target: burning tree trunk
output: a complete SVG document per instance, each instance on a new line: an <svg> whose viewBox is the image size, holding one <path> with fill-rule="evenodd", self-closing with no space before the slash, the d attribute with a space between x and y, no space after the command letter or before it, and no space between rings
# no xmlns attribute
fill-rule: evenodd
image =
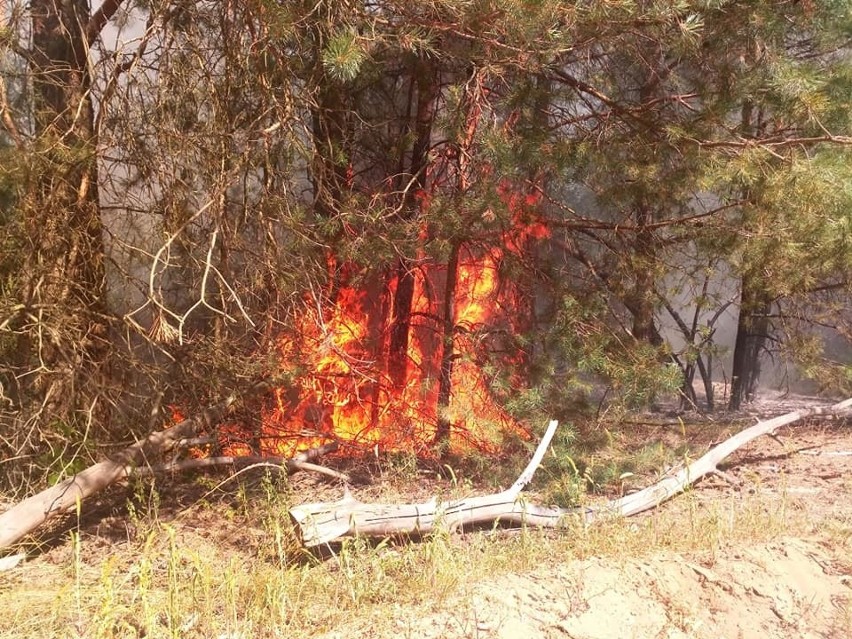
<svg viewBox="0 0 852 639"><path fill-rule="evenodd" d="M457 283L459 262L460 244L455 242L451 249L447 267L442 314L443 322L441 340L441 353L438 396L437 401L437 422L435 438L435 442L438 448L446 448L449 442L451 427L450 417L447 413L451 399L453 366L455 357L455 351L454 344L456 327L455 322L455 299L457 291Z"/></svg>
<svg viewBox="0 0 852 639"><path fill-rule="evenodd" d="M411 315L415 281L411 263L407 260L400 258L396 268L396 286L394 290L392 309L388 356L388 368L390 381L395 388L400 388L405 382L407 376L408 356L408 349L411 326Z"/></svg>
<svg viewBox="0 0 852 639"><path fill-rule="evenodd" d="M427 172L432 131L440 88L440 76L437 63L424 53L414 65L414 78L417 88L417 102L415 120L415 141L412 148L408 174L408 183L403 185L403 216L406 220L416 217L418 208L425 205L427 186ZM411 316L415 282L412 262L401 257L396 267L396 284L393 300L388 359L389 375L392 383L398 388L405 382L411 326Z"/></svg>
<svg viewBox="0 0 852 639"><path fill-rule="evenodd" d="M446 450L449 444L451 429L450 417L448 413L452 392L453 369L455 357L456 312L455 305L459 272L459 260L463 242L463 238L454 238L452 242L447 263L441 318L443 319L440 346L441 350L435 443L439 450ZM459 202L465 197L473 179L470 163L476 132L482 109L484 71L474 67L469 80L465 86L464 113L464 127L456 149L457 195Z"/></svg>
<svg viewBox="0 0 852 639"><path fill-rule="evenodd" d="M461 113L464 125L454 148L444 152L439 167L443 175L458 175L458 182L440 181L430 169L429 147L440 85L436 62L424 53L412 68L410 99L400 138L415 137L411 151L399 148L397 186L401 199L397 218L386 221L420 231L416 262L410 258L410 246L385 273L386 287L376 286L375 271L352 265L360 276L357 284L344 278L333 305L323 317L317 316L319 304L306 311L300 336L281 340L282 350L308 371L297 383L297 397L279 395L264 420L271 437L292 435L301 430L344 439L354 445L385 450L437 448L440 453L450 445L493 451L499 432L524 433L524 429L490 400L487 379L466 356L461 363L460 352L467 354L483 346L483 341L463 339L458 325L471 333L512 322L500 309L508 297L498 281L501 261L508 252L520 254L530 238L541 237L531 229L524 206L532 199L519 194L507 180L501 180L497 193L512 214L504 227L479 243L469 236L482 211L471 211L465 199L473 182L470 154L485 94L482 85L484 71L475 69L465 85L466 96ZM441 210L450 220L426 215L433 189L453 193L454 211ZM425 243L447 243L450 253L446 266L425 255ZM480 418L481 425L465 419L458 408ZM458 159L457 169L449 157Z"/></svg>
<svg viewBox="0 0 852 639"><path fill-rule="evenodd" d="M307 30L307 37L311 43L313 52L313 63L308 81L312 91L313 103L311 107L311 133L313 145L313 156L309 175L313 190L313 206L315 214L321 219L328 221L339 217L350 185L352 123L352 111L349 96L343 83L326 68L323 57L333 38L335 31L346 19L345 12L349 8L341 4L323 8L328 11L327 22L318 21L311 23ZM334 248L340 235L338 230L328 243L325 252L327 278L324 304L333 307L337 302L337 296L342 283L341 265Z"/></svg>

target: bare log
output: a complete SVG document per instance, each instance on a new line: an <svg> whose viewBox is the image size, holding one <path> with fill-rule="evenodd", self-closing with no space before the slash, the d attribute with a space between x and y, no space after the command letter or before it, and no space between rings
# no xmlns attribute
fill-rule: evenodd
<svg viewBox="0 0 852 639"><path fill-rule="evenodd" d="M717 465L742 446L781 427L811 416L833 414L848 410L852 405L852 397L833 406L793 412L761 422L742 431L713 448L693 463L643 490L609 502L598 508L581 508L569 509L537 506L524 500L520 493L533 476L555 431L556 422L552 422L529 465L511 488L500 493L442 502L433 500L420 504L387 505L361 503L347 494L337 502L305 504L291 508L290 513L305 546L312 547L356 536L381 537L429 534L441 528L452 531L462 526L499 522L550 528L564 524L567 516L578 516L589 522L604 516L631 516L655 507L681 492L709 473L717 471Z"/></svg>
<svg viewBox="0 0 852 639"><path fill-rule="evenodd" d="M852 398L827 407L819 407L806 410L791 412L756 424L729 438L709 451L693 463L674 474L645 489L610 502L602 510L608 513L613 513L626 517L651 509L681 492L707 474L715 471L720 463L738 449L757 438L773 432L779 428L811 416L836 414L849 409L852 405Z"/></svg>
<svg viewBox="0 0 852 639"><path fill-rule="evenodd" d="M491 522L498 520L525 523L532 521L557 521L562 515L524 503L520 498L521 491L531 480L545 453L559 424L554 420L549 425L529 464L510 488L497 494L438 503L434 500L421 504L385 505L362 504L347 493L341 501L306 504L293 507L289 512L299 531L304 545L310 547L336 541L344 537L360 535L375 537L410 534L428 534L441 525L453 530L460 526Z"/></svg>
<svg viewBox="0 0 852 639"><path fill-rule="evenodd" d="M206 409L199 414L183 421L165 430L153 432L120 452L111 459L99 462L80 472L18 503L0 515L0 549L10 546L51 519L74 509L79 503L128 475L133 469L170 450L183 439L195 437L203 430L208 429L218 423L240 396L234 393L223 401ZM256 393L267 389L269 384L262 382L252 387L249 392Z"/></svg>

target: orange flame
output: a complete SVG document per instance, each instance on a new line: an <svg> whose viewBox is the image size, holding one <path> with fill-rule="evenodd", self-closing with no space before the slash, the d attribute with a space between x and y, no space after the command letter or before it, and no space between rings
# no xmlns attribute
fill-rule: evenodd
<svg viewBox="0 0 852 639"><path fill-rule="evenodd" d="M261 453L288 456L299 450L314 447L333 439L359 450L404 450L427 456L434 441L439 414L438 397L441 356L444 345L441 297L446 279L446 266L424 263L413 272L414 290L403 383L392 383L388 369L391 330L390 307L398 285L395 276L383 285L377 281L359 288L340 286L333 306L314 301L297 321L298 337L282 337L278 345L283 361L300 363L302 371L291 388L278 388L262 415ZM512 325L513 318L500 310L514 307L511 286L501 284L499 270L506 252L519 253L533 239L545 237L548 229L523 212L539 201L535 195L519 199L507 191L500 196L513 199L509 204L516 211L513 228L504 234L502 246L480 251L463 245L460 251L454 300L453 364L450 399L440 416L451 424L450 443L451 449L496 452L503 434L527 435L527 431L493 400L481 361L488 353L482 337L498 323Z"/></svg>

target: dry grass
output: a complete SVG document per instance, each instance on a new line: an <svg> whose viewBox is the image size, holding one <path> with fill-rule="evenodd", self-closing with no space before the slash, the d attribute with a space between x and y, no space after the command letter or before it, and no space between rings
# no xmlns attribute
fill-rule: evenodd
<svg viewBox="0 0 852 639"><path fill-rule="evenodd" d="M562 531L480 531L457 535L439 534L418 543L348 541L322 558L301 551L286 511L292 502L339 497L338 488L313 488L311 495L290 484L266 482L205 501L178 513L166 512L156 492L138 490L128 516L116 517L111 527L78 526L57 546L15 570L0 574L0 636L8 638L247 638L319 636L355 618L369 619L374 626L392 623L392 611L402 606L428 614L449 607L478 584L501 574L519 574L553 562L602 556L616 563L664 551L699 552L706 556L735 543L767 541L783 535L818 536L841 556L852 556L852 519L847 511L830 512L816 518L801 496L775 486L766 490L756 481L753 491L692 490L648 515L625 520L602 520L590 526L570 520ZM453 479L424 481L416 468L405 464L384 470L380 487L367 489L358 497L372 501L418 500L433 492L445 498L474 491L473 485ZM837 602L838 637L852 628L849 600ZM671 457L655 451L652 457L661 463ZM852 563L839 568L852 575Z"/></svg>
<svg viewBox="0 0 852 639"><path fill-rule="evenodd" d="M606 521L590 527L573 521L560 533L527 530L495 533L487 531L456 536L438 535L420 543L380 544L350 540L322 561L299 550L286 513L287 500L275 493L246 513L242 506L218 504L198 507L190 514L164 523L155 512L138 521L135 533L123 542L107 542L98 537L72 531L69 543L1 578L0 607L7 612L0 621L0 634L5 637L174 638L309 636L328 630L354 616L381 619L387 606L422 606L425 612L439 608L472 584L503 573L527 571L556 557L568 559L595 556L627 559L666 549L678 551L711 550L739 540L764 540L788 532L807 532L810 524L782 501L757 495L705 503L689 494L674 506L640 519ZM837 535L848 534L848 529L838 528Z"/></svg>

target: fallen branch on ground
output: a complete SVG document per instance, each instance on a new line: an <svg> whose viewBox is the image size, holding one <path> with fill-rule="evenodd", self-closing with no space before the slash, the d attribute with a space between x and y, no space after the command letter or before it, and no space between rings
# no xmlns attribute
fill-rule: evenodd
<svg viewBox="0 0 852 639"><path fill-rule="evenodd" d="M347 493L342 500L336 502L307 504L293 507L289 512L299 530L303 545L310 547L331 542L350 536L382 537L406 534L426 534L434 531L440 523L452 531L460 526L499 520L504 522L525 523L538 520L535 513L539 508L520 502L520 493L529 482L544 456L557 427L557 421L551 421L528 466L509 489L497 494L439 503L434 500L421 504L389 505L365 504L357 501ZM551 517L550 509L541 509L542 523Z"/></svg>
<svg viewBox="0 0 852 639"><path fill-rule="evenodd" d="M219 456L181 460L153 466L132 467L128 468L128 473L137 476L143 476L167 473L173 473L220 466L231 466L237 469L244 469L250 466L262 465L271 468L279 467L289 473L300 471L316 472L345 482L351 482L350 476L344 473L312 463L312 461L338 449L338 444L334 442L304 451L291 458L276 456Z"/></svg>
<svg viewBox="0 0 852 639"><path fill-rule="evenodd" d="M37 529L49 520L74 510L80 503L111 485L135 472L143 473L150 462L160 458L186 440L198 437L201 433L212 430L225 416L241 396L258 394L270 388L268 382L259 382L242 394L234 393L223 401L209 407L200 413L165 430L153 432L107 460L99 462L72 476L16 504L0 515L0 550L9 547ZM286 465L294 470L307 469L318 472L321 467L311 464L309 459L300 460L296 458ZM193 460L199 466L206 465L200 460ZM189 462L173 462L178 465ZM335 472L323 469L328 474Z"/></svg>
<svg viewBox="0 0 852 639"><path fill-rule="evenodd" d="M520 494L540 463L556 429L556 422L551 422L529 465L511 488L500 493L442 502L434 500L420 504L387 505L361 503L347 493L340 501L299 505L290 509L290 515L300 534L303 545L313 547L356 536L379 537L429 534L442 527L451 531L463 526L501 522L538 527L559 527L570 514L590 522L603 516L631 516L653 508L681 492L709 473L717 471L717 465L742 446L781 427L811 416L836 414L852 407L852 398L831 406L793 412L761 422L742 431L713 448L693 463L643 490L608 502L599 508L568 509L536 506L525 501Z"/></svg>

